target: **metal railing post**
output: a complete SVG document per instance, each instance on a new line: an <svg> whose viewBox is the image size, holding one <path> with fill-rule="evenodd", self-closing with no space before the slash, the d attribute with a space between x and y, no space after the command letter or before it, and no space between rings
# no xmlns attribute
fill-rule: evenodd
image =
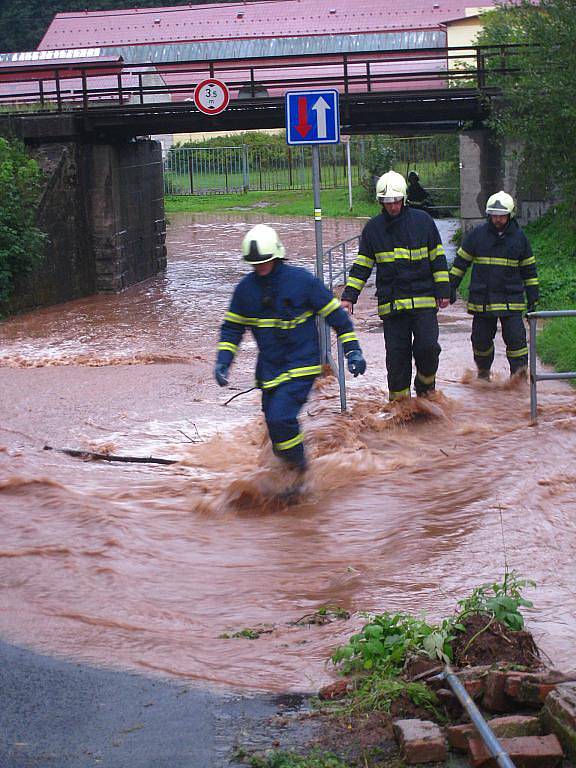
<svg viewBox="0 0 576 768"><path fill-rule="evenodd" d="M57 99L57 107L59 112L63 111L62 110L62 98L60 84L60 77L59 70L56 69L54 72L55 76L56 95Z"/></svg>
<svg viewBox="0 0 576 768"><path fill-rule="evenodd" d="M576 379L576 372L564 372L538 373L536 367L537 363L536 352L536 323L537 319L541 318L545 319L559 317L576 317L576 310L555 310L551 311L539 311L528 313L527 316L530 326L529 353L530 388L531 406L530 410L531 416L531 421L534 425L537 421L537 392L536 387L538 381L547 380L561 380Z"/></svg>
<svg viewBox="0 0 576 768"><path fill-rule="evenodd" d="M530 386L530 412L531 422L535 423L537 419L537 400L536 345L536 317L528 313L527 317L529 324L529 364Z"/></svg>
<svg viewBox="0 0 576 768"><path fill-rule="evenodd" d="M88 90L87 83L86 70L82 69L81 73L82 85L82 91L83 109L86 110L88 109Z"/></svg>

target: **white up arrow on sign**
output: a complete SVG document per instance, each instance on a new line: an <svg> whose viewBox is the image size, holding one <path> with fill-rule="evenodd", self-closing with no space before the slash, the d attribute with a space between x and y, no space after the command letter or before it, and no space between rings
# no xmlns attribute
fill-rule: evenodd
<svg viewBox="0 0 576 768"><path fill-rule="evenodd" d="M313 104L312 109L316 111L317 117L317 135L318 139L327 137L327 133L326 112L332 108L330 106L322 96Z"/></svg>

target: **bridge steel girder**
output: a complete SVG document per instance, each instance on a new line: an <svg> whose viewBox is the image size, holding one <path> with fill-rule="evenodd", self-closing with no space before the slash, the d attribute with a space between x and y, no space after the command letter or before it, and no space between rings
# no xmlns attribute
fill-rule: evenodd
<svg viewBox="0 0 576 768"><path fill-rule="evenodd" d="M110 108L94 108L82 113L82 132L92 137L121 138L169 133L202 133L218 131L242 131L261 128L281 128L286 125L284 97L233 100L225 111L216 116L206 116L192 106L180 104L133 105ZM473 89L452 89L404 93L379 93L359 95L339 95L343 133L390 133L428 130L452 130L469 121L479 126L489 114L489 94Z"/></svg>

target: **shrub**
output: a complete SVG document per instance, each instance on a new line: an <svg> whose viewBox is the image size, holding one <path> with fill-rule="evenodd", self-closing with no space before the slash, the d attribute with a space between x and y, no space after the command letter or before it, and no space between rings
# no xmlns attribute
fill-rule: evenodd
<svg viewBox="0 0 576 768"><path fill-rule="evenodd" d="M37 163L26 155L22 144L0 137L0 302L5 302L13 291L15 278L28 273L40 262L42 255L42 248L45 236L34 225L36 209L41 189L41 172Z"/></svg>

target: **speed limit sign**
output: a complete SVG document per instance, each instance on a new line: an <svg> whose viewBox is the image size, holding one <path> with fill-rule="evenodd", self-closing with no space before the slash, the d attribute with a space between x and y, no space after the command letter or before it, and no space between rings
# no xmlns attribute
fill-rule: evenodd
<svg viewBox="0 0 576 768"><path fill-rule="evenodd" d="M205 114L212 115L218 114L225 110L229 102L229 92L227 86L221 81L214 79L207 79L200 82L196 87L194 93L194 100L198 109Z"/></svg>

